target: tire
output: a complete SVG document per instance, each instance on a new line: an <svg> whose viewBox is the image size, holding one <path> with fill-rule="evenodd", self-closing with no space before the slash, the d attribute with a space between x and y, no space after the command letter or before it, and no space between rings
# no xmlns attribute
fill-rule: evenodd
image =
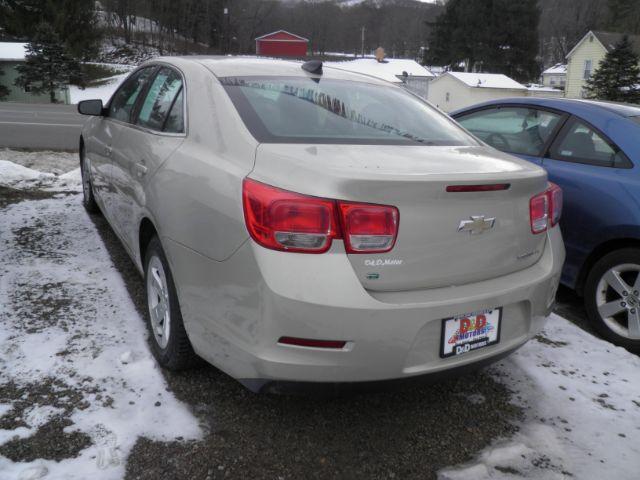
<svg viewBox="0 0 640 480"><path fill-rule="evenodd" d="M193 350L185 330L174 283L170 269L158 237L154 236L150 241L146 251L144 269L145 288L148 308L147 324L149 331L150 341L153 354L161 366L170 370L177 371L197 366L199 359Z"/></svg>
<svg viewBox="0 0 640 480"><path fill-rule="evenodd" d="M640 249L634 248L626 248L611 252L597 261L590 271L587 278L584 291L585 295L584 301L588 317L594 329L606 339L633 352L640 353Z"/></svg>
<svg viewBox="0 0 640 480"><path fill-rule="evenodd" d="M85 153L84 145L82 145L80 151L80 159L83 194L83 207L91 214L95 214L100 213L100 211L93 193L93 188L89 173L89 170Z"/></svg>

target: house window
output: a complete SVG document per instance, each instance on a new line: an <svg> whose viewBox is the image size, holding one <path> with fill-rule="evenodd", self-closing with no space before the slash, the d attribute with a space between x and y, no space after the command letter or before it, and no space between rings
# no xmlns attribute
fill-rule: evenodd
<svg viewBox="0 0 640 480"><path fill-rule="evenodd" d="M556 83L555 77L554 79L553 76L550 80L550 85L555 85Z"/></svg>
<svg viewBox="0 0 640 480"><path fill-rule="evenodd" d="M26 85L23 87L23 91L26 93L30 93L32 90L31 86L30 85Z"/></svg>
<svg viewBox="0 0 640 480"><path fill-rule="evenodd" d="M588 80L591 76L592 64L592 60L585 60L584 67L583 79Z"/></svg>
<svg viewBox="0 0 640 480"><path fill-rule="evenodd" d="M446 102L449 102L450 100L450 93L448 92L446 92Z"/></svg>

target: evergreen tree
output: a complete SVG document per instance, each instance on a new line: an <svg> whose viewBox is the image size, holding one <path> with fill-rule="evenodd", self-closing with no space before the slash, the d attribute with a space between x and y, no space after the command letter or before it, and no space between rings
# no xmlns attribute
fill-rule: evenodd
<svg viewBox="0 0 640 480"><path fill-rule="evenodd" d="M0 100L1 100L6 97L10 93L8 88L4 85L0 85ZM1 78L4 74L4 72L1 66L0 67L0 76Z"/></svg>
<svg viewBox="0 0 640 480"><path fill-rule="evenodd" d="M448 0L444 13L438 17L425 58L427 64L449 66L452 70L460 69L462 64L466 70L505 74L521 81L527 81L537 77L539 70L537 62L538 40L538 25L540 14L536 0Z"/></svg>
<svg viewBox="0 0 640 480"><path fill-rule="evenodd" d="M587 82L586 90L588 98L633 103L640 103L640 58L633 50L632 45L626 35L621 42L608 52L598 68Z"/></svg>
<svg viewBox="0 0 640 480"><path fill-rule="evenodd" d="M33 41L28 45L25 63L17 67L19 75L14 84L22 87L31 89L34 93L48 93L53 104L56 100L55 95L57 90L68 85L70 81L80 75L80 67L77 61L66 52L57 34L49 23L41 23L36 28L36 32Z"/></svg>

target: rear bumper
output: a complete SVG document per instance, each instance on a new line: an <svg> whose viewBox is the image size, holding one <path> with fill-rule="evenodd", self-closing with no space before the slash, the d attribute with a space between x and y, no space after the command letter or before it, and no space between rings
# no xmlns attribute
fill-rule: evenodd
<svg viewBox="0 0 640 480"><path fill-rule="evenodd" d="M535 265L515 273L484 281L460 286L403 292L369 292L363 288L337 242L329 253L322 255L305 255L269 251L247 241L227 262L213 262L171 241L165 241L177 286L186 328L196 353L254 390L287 387L299 382L326 383L375 382L464 371L509 353L523 344L543 327L552 306L565 253L559 229L555 228L549 232L543 256ZM456 357L440 359L441 319L465 313L493 307L503 307L500 343ZM348 341L347 347L341 351L280 345L276 342L283 336Z"/></svg>

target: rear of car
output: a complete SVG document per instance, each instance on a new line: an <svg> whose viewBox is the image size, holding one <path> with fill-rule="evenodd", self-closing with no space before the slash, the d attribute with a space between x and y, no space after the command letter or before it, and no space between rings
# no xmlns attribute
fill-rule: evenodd
<svg viewBox="0 0 640 480"><path fill-rule="evenodd" d="M98 198L101 207L121 217L119 237L129 239L133 258L149 280L150 311L160 318L152 337L165 343L155 350L160 363L171 368L184 362L172 361L188 350L184 343L175 344L176 324L197 354L254 390L323 383L359 384L471 369L512 352L540 330L553 304L565 251L557 223L561 212L561 191L549 184L543 169L486 147L438 111L403 89L366 76L331 69L304 71L298 63L240 59L166 59L184 76L185 120L183 137L168 136L172 151L160 144L157 133L134 143L141 153L147 148L147 176L138 176L134 187L125 189L117 211ZM124 184L127 173L123 153L122 168L112 168L114 180Z"/></svg>
<svg viewBox="0 0 640 480"><path fill-rule="evenodd" d="M290 382L367 382L410 377L483 362L516 349L541 328L553 302L564 254L561 237L556 225L560 207L557 189L550 189L542 169L486 149L440 113L398 88L361 81L362 77L333 79L328 68L320 79L312 76L219 76L221 84L257 144L254 167L242 184L244 222L251 239L211 274L219 278L243 270L242 290L252 292L251 303L256 306L244 331L225 346L226 353L244 361L222 366L253 389ZM212 349L204 345L195 349L206 357Z"/></svg>

